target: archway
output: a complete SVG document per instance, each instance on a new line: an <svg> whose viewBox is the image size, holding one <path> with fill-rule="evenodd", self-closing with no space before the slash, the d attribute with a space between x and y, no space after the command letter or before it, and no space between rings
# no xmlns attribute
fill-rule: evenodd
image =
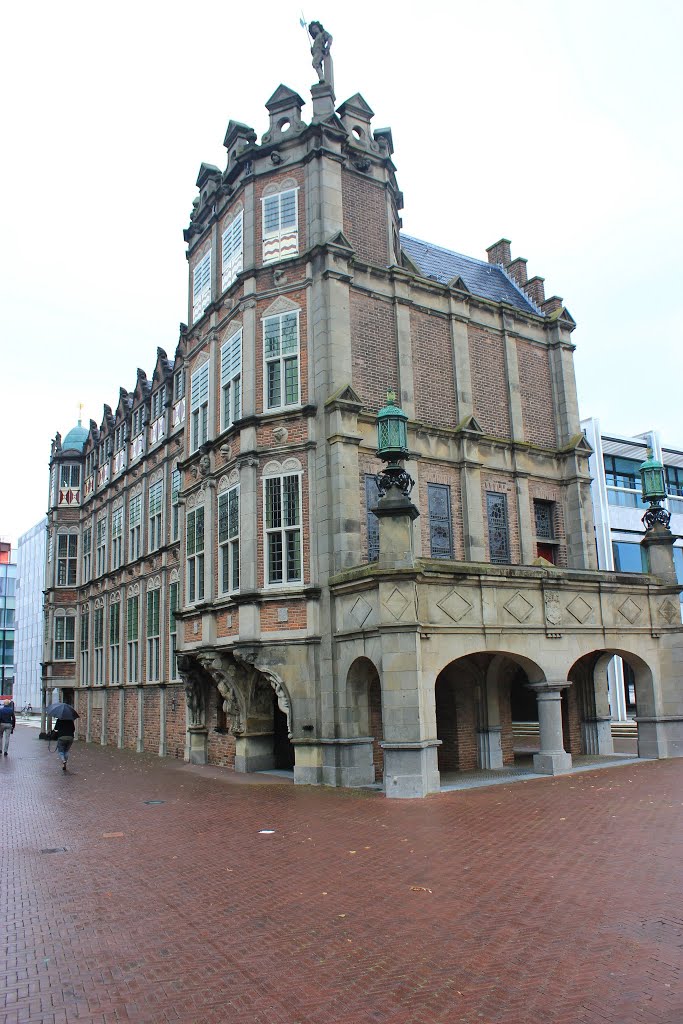
<svg viewBox="0 0 683 1024"><path fill-rule="evenodd" d="M641 753L641 730L637 723L638 719L652 718L655 714L655 700L653 675L648 665L640 656L622 649L613 648L593 651L584 655L575 662L568 674L577 695L577 707L581 725L581 754ZM611 712L609 696L609 672L617 655L624 667L624 675L628 682L634 714L635 734L631 729L613 728L613 720L616 716Z"/></svg>
<svg viewBox="0 0 683 1024"><path fill-rule="evenodd" d="M513 732L513 699L518 703L523 700L526 707L532 708L538 722L535 693L524 689L528 684L542 682L544 677L539 667L527 659L512 654L482 652L459 658L444 667L437 677L434 690L437 738L440 742L437 755L439 771L443 774L481 769L497 769L515 766L515 738Z"/></svg>
<svg viewBox="0 0 683 1024"><path fill-rule="evenodd" d="M348 719L347 726L349 737L372 737L372 761L374 778L376 782L382 781L384 770L384 754L381 744L384 740L382 706L382 689L379 675L376 667L368 658L360 657L353 662L347 676L347 707Z"/></svg>

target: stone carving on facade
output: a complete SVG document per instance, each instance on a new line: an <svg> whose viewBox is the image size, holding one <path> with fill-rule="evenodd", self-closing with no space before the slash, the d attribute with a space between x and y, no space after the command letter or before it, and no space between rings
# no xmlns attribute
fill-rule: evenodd
<svg viewBox="0 0 683 1024"><path fill-rule="evenodd" d="M249 649L243 649L239 652L234 652L234 657L238 663L256 670L265 680L275 692L279 709L286 716L289 737L292 737L292 727L291 704L288 694L284 685L277 675L268 668L256 662L260 653L256 647Z"/></svg>
<svg viewBox="0 0 683 1024"><path fill-rule="evenodd" d="M559 592L546 590L544 594L545 618L548 625L555 626L560 625L562 620L562 613Z"/></svg>
<svg viewBox="0 0 683 1024"><path fill-rule="evenodd" d="M246 728L246 716L244 708L244 702L237 676L238 670L229 660L221 656L199 655L198 659L215 682L217 687L223 698L223 710L230 719L232 733L237 736L242 735Z"/></svg>
<svg viewBox="0 0 683 1024"><path fill-rule="evenodd" d="M204 686L198 672L195 660L192 656L178 654L177 659L178 672L184 684L187 705L190 717L190 727L196 727L204 725L205 700Z"/></svg>
<svg viewBox="0 0 683 1024"><path fill-rule="evenodd" d="M312 65L318 76L319 84L333 85L332 60L330 53L333 36L327 32L319 21L313 21L308 25L308 30L313 42L311 47Z"/></svg>

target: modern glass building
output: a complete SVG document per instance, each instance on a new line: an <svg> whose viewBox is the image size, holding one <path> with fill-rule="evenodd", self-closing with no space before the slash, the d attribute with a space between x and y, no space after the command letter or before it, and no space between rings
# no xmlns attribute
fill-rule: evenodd
<svg viewBox="0 0 683 1024"><path fill-rule="evenodd" d="M43 601L46 549L46 519L43 519L19 538L17 556L15 670L14 694L16 707L21 708L29 703L36 712L41 706L41 680Z"/></svg>
<svg viewBox="0 0 683 1024"><path fill-rule="evenodd" d="M0 540L0 693L6 696L14 693L15 665L15 598L17 567L11 560L11 543Z"/></svg>
<svg viewBox="0 0 683 1024"><path fill-rule="evenodd" d="M658 431L649 431L633 437L601 431L599 419L592 418L581 421L582 429L594 452L589 461L598 563L600 568L618 572L641 573L649 571L641 541L646 529L641 519L648 505L642 499L639 468L647 457L649 448L664 467L667 496L663 504L671 514L670 528L676 539L673 550L674 562L679 583L683 584L683 450L663 445ZM636 717L635 681L632 669L616 656L608 668L609 696L612 719L617 722L624 722Z"/></svg>

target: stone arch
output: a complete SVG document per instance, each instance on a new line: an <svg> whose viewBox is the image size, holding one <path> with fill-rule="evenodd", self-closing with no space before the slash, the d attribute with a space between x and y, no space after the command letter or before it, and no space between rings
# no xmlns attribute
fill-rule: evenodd
<svg viewBox="0 0 683 1024"><path fill-rule="evenodd" d="M657 703L654 672L641 655L616 646L586 652L574 662L567 675L576 689L581 720L583 753L611 754L614 750L611 726L612 718L609 705L607 681L607 668L616 655L633 671L636 691L638 750L641 754L641 727L637 720L654 718L657 713Z"/></svg>
<svg viewBox="0 0 683 1024"><path fill-rule="evenodd" d="M434 686L434 702L437 740L441 741L437 753L440 773L479 769L495 769L514 764L514 747L510 693L512 683L518 676L527 684L543 685L546 678L543 669L525 656L512 652L495 650L491 651L475 651L449 661L436 676Z"/></svg>
<svg viewBox="0 0 683 1024"><path fill-rule="evenodd" d="M366 656L359 656L353 661L348 670L346 680L346 697L349 737L371 737L373 772L375 781L381 781L384 770L384 753L381 745L384 739L383 712L383 696L379 672L373 661Z"/></svg>

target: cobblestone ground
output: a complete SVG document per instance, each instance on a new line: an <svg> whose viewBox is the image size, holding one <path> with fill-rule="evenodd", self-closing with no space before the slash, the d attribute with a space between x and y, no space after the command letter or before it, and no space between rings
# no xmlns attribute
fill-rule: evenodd
<svg viewBox="0 0 683 1024"><path fill-rule="evenodd" d="M2 804L0 1024L133 1021L137 1024L374 1024L683 1024L682 956L683 761L640 763L565 777L438 795L421 802L388 801L378 795L295 787L286 781L199 768L77 743L66 775L34 729L19 727L13 735L9 758L0 758Z"/></svg>

